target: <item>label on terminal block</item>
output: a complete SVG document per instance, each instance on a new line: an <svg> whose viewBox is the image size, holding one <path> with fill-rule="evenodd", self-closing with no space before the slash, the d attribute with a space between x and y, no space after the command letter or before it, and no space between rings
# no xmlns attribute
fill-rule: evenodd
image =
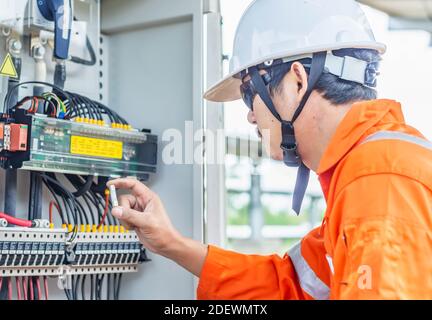
<svg viewBox="0 0 432 320"><path fill-rule="evenodd" d="M123 142L119 141L99 139L80 136L71 136L70 151L71 154L99 157L117 159L123 159Z"/></svg>

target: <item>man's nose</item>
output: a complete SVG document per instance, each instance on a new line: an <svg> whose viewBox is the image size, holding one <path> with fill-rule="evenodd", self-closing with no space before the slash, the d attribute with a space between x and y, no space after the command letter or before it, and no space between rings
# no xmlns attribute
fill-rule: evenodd
<svg viewBox="0 0 432 320"><path fill-rule="evenodd" d="M255 115L253 111L249 111L247 116L248 122L252 124L256 124L256 119Z"/></svg>

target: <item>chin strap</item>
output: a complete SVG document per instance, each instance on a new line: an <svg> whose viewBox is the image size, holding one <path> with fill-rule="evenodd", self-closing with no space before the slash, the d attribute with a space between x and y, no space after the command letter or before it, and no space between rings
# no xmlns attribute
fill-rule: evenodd
<svg viewBox="0 0 432 320"><path fill-rule="evenodd" d="M283 151L283 160L285 164L290 167L299 167L297 174L296 184L294 190L292 204L292 209L299 215L301 207L307 187L309 179L310 171L304 164L298 152L298 145L296 140L294 128L293 124L302 111L323 71L324 72L327 52L319 52L313 54L308 81L308 89L295 112L291 121L282 120L275 107L265 84L261 76L257 67L253 67L248 69L252 82L261 98L271 112L281 123L282 137L281 148Z"/></svg>

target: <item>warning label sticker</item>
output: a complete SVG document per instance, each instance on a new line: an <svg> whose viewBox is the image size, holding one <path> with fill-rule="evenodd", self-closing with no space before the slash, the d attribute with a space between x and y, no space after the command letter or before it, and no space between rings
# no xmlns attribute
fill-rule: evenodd
<svg viewBox="0 0 432 320"><path fill-rule="evenodd" d="M17 78L18 76L13 60L10 54L7 54L4 60L1 65L0 70L0 75L6 76L9 77Z"/></svg>
<svg viewBox="0 0 432 320"><path fill-rule="evenodd" d="M123 157L123 142L119 141L99 139L80 136L71 136L70 153L72 154L90 156L101 157L105 158L122 159Z"/></svg>

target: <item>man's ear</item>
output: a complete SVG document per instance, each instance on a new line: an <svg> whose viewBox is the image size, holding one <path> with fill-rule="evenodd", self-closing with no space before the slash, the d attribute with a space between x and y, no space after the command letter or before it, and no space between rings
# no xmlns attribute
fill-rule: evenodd
<svg viewBox="0 0 432 320"><path fill-rule="evenodd" d="M297 62L294 62L291 67L291 71L295 78L297 82L297 88L298 88L297 92L299 95L301 100L308 88L308 76L304 67L301 63Z"/></svg>

